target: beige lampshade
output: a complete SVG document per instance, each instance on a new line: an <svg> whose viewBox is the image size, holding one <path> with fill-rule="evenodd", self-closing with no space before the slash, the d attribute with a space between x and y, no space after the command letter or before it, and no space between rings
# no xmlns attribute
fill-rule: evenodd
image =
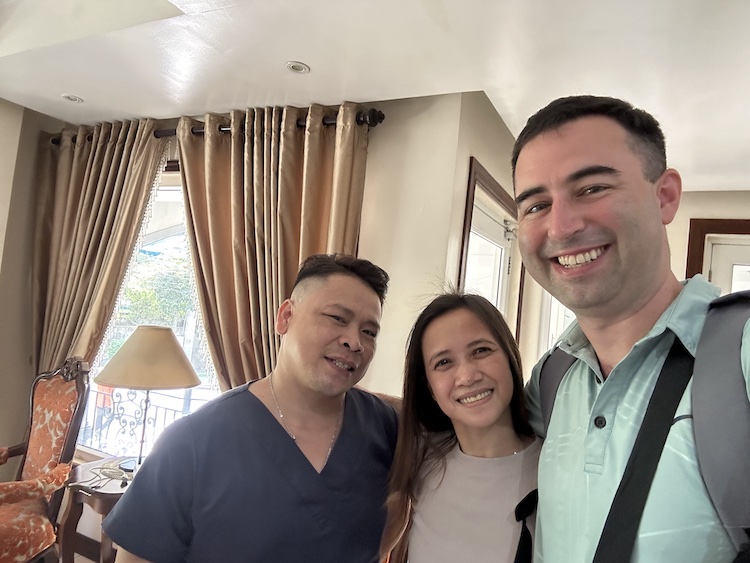
<svg viewBox="0 0 750 563"><path fill-rule="evenodd" d="M94 380L97 384L130 389L175 389L192 387L200 384L200 380L172 330L167 327L142 325L138 327L106 365Z"/></svg>

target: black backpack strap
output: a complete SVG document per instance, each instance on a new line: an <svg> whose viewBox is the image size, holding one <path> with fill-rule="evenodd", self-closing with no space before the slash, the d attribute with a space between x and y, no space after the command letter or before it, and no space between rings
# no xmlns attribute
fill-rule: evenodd
<svg viewBox="0 0 750 563"><path fill-rule="evenodd" d="M545 359L540 369L539 383L540 393L540 404L544 431L546 436L557 392L562 379L567 372L576 360L576 358L568 354L558 347Z"/></svg>
<svg viewBox="0 0 750 563"><path fill-rule="evenodd" d="M698 462L707 489L719 516L737 548L749 541L745 529L750 529L750 403L741 364L741 343L744 325L750 316L750 291L727 295L712 302L701 335L696 354L692 399L693 422Z"/></svg>
<svg viewBox="0 0 750 563"><path fill-rule="evenodd" d="M678 405L692 374L693 358L677 337L665 361L650 400L622 478L612 504L592 563L630 563L642 515L657 466Z"/></svg>
<svg viewBox="0 0 750 563"><path fill-rule="evenodd" d="M538 492L535 488L520 501L515 510L515 520L522 523L522 528L518 546L514 560L514 563L531 563L533 556L532 538L527 524L527 520L536 510L538 499Z"/></svg>

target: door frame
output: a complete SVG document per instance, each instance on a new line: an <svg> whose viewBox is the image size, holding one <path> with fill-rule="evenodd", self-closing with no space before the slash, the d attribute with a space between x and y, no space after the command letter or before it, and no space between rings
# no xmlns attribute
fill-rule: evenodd
<svg viewBox="0 0 750 563"><path fill-rule="evenodd" d="M719 234L717 235L730 234L750 235L750 219L690 219L687 253L686 274L686 279L702 272L706 237L709 235Z"/></svg>

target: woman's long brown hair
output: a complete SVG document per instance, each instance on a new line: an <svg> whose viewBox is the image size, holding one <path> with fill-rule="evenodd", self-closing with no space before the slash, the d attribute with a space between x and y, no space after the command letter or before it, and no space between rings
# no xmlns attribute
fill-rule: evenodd
<svg viewBox="0 0 750 563"><path fill-rule="evenodd" d="M397 446L390 476L390 492L386 503L388 516L381 544L381 562L390 557L390 563L406 563L408 554L408 538L412 506L415 501L424 476L432 471L445 469L445 457L458 441L450 418L444 414L432 396L428 385L422 351L422 341L425 330L435 319L457 309L466 309L474 313L489 329L507 356L514 384L510 405L513 425L518 436L532 436L533 432L529 424L523 391L521 360L517 344L501 313L486 299L477 295L452 293L437 296L419 315L410 333L406 353L402 408Z"/></svg>

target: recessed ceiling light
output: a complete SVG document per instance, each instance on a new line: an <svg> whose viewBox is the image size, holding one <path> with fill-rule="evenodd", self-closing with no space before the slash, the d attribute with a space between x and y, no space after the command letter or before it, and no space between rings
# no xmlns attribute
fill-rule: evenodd
<svg viewBox="0 0 750 563"><path fill-rule="evenodd" d="M62 94L61 97L66 100L75 103L83 103L84 101L83 99L78 96L71 94Z"/></svg>
<svg viewBox="0 0 750 563"><path fill-rule="evenodd" d="M289 61L285 64L287 68L294 73L303 74L309 73L311 69L310 69L309 65L299 61Z"/></svg>

